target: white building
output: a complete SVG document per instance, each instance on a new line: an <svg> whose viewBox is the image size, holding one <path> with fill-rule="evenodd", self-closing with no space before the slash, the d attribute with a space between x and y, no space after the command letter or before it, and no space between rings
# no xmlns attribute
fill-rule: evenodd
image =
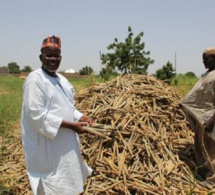
<svg viewBox="0 0 215 195"><path fill-rule="evenodd" d="M64 73L75 73L75 69L74 71L71 67L71 69L65 70Z"/></svg>

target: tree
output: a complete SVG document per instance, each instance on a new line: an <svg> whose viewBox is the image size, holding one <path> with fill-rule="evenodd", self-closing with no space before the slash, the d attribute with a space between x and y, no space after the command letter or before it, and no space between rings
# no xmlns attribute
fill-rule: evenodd
<svg viewBox="0 0 215 195"><path fill-rule="evenodd" d="M175 69L174 69L172 64L168 61L166 65L165 65L160 69L157 70L155 75L158 79L168 81L166 82L170 82L170 81L175 75Z"/></svg>
<svg viewBox="0 0 215 195"><path fill-rule="evenodd" d="M90 67L87 66L83 67L80 71L79 69L79 74L82 75L90 75L94 73L93 69Z"/></svg>
<svg viewBox="0 0 215 195"><path fill-rule="evenodd" d="M134 39L132 29L129 25L128 30L128 36L125 40L125 42L118 42L117 38L114 39L114 43L110 44L107 48L109 50L114 50L114 52L112 53L102 54L101 57L102 64L103 64L110 67L115 70L116 68L124 74L130 73L147 74L147 70L149 65L154 63L154 60L150 59L150 57L146 57L151 53L148 51L144 51L145 44L143 41L141 44L141 39L143 36L143 32L139 33Z"/></svg>
<svg viewBox="0 0 215 195"><path fill-rule="evenodd" d="M15 62L12 62L8 64L9 73L16 74L20 74L21 73L19 65Z"/></svg>
<svg viewBox="0 0 215 195"><path fill-rule="evenodd" d="M194 74L196 73L191 72L187 72L186 74L185 72L185 76L192 78L192 77L196 78L198 77Z"/></svg>
<svg viewBox="0 0 215 195"><path fill-rule="evenodd" d="M22 72L31 72L32 70L32 68L31 67L27 65L28 66L25 66L22 70Z"/></svg>

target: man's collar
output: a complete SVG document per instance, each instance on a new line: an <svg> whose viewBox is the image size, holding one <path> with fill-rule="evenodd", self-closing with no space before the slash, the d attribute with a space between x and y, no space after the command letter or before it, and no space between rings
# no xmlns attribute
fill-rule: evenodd
<svg viewBox="0 0 215 195"><path fill-rule="evenodd" d="M41 67L44 72L50 76L56 78L58 77L56 73L57 72L51 72L47 71L43 66Z"/></svg>

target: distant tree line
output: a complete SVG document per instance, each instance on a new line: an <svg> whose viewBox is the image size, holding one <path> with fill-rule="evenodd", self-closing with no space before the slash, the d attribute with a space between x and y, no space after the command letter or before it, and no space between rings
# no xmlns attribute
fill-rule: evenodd
<svg viewBox="0 0 215 195"><path fill-rule="evenodd" d="M79 74L82 75L90 75L94 73L94 71L91 67L87 66L83 67L80 71L79 69Z"/></svg>
<svg viewBox="0 0 215 195"><path fill-rule="evenodd" d="M22 72L31 72L32 70L32 68L28 65L24 66L23 70L22 68L21 70L20 67L16 62L10 62L12 63L8 63L8 66L4 66L0 67L0 73L5 73L16 74L20 74Z"/></svg>
<svg viewBox="0 0 215 195"><path fill-rule="evenodd" d="M123 42L119 42L117 38L114 39L114 42L108 45L107 49L113 51L109 53L102 54L100 59L102 63L103 67L99 73L99 76L105 80L105 81L109 80L113 76L120 74L131 74L131 73L148 75L147 71L149 66L154 63L154 60L149 57L151 51L145 51L145 43L141 41L144 34L145 33L141 32L135 37L130 26L128 28L128 35ZM175 69L173 68L172 63L168 61L168 62L155 72L154 76L159 79L169 83L176 77ZM22 70L16 62L12 62L7 65L9 66L4 66L0 67L0 73L9 73L18 74L22 72L31 72L32 68L28 65L24 66ZM90 75L95 74L93 68L89 66L86 66L79 70L79 75ZM191 77L197 77L193 72L189 72L184 75Z"/></svg>

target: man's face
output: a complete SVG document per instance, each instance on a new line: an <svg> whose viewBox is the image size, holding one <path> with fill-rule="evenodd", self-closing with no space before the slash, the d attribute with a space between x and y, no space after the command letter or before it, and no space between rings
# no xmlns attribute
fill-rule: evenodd
<svg viewBox="0 0 215 195"><path fill-rule="evenodd" d="M209 54L203 53L203 62L205 66L205 68L210 70L210 69L215 67L215 57L213 55Z"/></svg>
<svg viewBox="0 0 215 195"><path fill-rule="evenodd" d="M41 57L42 65L47 71L52 72L56 72L60 65L61 59L62 58L61 55L61 51L57 49L51 48L46 48L42 50L42 54L41 54L42 56Z"/></svg>

